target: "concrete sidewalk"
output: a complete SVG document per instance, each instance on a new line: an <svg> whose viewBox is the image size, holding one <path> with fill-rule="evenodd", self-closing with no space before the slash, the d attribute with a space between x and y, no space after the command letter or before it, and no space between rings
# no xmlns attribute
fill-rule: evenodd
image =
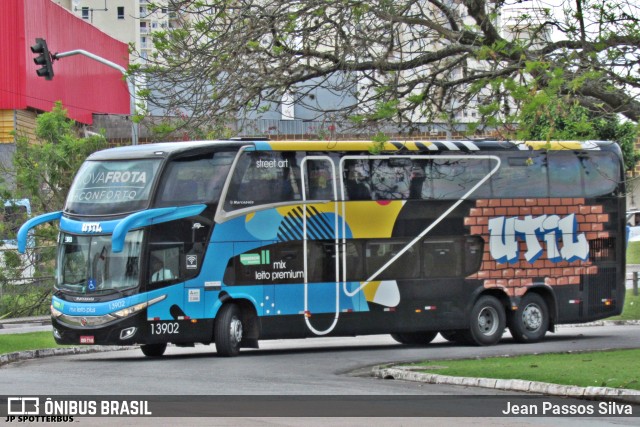
<svg viewBox="0 0 640 427"><path fill-rule="evenodd" d="M479 387L491 389L539 394L550 396L571 397L592 400L613 400L633 404L640 404L640 391L634 390L603 387L581 387L514 379L499 379L449 376L436 374L417 372L416 367L398 366L378 366L373 368L373 375L378 378L411 381L434 384L458 385L468 387Z"/></svg>

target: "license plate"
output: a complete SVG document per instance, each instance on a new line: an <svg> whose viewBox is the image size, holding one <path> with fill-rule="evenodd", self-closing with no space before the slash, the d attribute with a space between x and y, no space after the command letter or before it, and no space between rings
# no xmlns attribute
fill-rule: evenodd
<svg viewBox="0 0 640 427"><path fill-rule="evenodd" d="M94 336L80 336L80 344L94 344Z"/></svg>

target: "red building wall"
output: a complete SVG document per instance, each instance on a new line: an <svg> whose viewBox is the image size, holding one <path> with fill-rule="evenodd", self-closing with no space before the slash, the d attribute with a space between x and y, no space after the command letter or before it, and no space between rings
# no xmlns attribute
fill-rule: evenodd
<svg viewBox="0 0 640 427"><path fill-rule="evenodd" d="M83 49L126 68L128 64L128 45L114 39L80 19L50 0L0 0L0 109L20 109L33 108L37 110L50 111L55 101L61 101L69 113L69 117L81 123L91 124L93 113L130 114L130 99L128 89L121 72L82 55L73 56L53 61L54 79L49 81L37 76L36 71L38 67L33 61L34 55L30 49L36 38L45 38L51 53Z"/></svg>

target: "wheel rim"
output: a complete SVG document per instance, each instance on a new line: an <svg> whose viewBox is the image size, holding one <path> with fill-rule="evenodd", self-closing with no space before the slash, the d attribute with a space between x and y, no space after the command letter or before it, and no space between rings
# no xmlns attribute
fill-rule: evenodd
<svg viewBox="0 0 640 427"><path fill-rule="evenodd" d="M495 334L498 329L499 317L498 313L496 309L492 307L484 307L480 312L477 319L478 323L478 329L483 335L488 336Z"/></svg>
<svg viewBox="0 0 640 427"><path fill-rule="evenodd" d="M241 343L243 331L241 322L237 317L233 317L230 323L230 335L231 341L235 344Z"/></svg>
<svg viewBox="0 0 640 427"><path fill-rule="evenodd" d="M528 304L524 309L522 314L522 318L523 326L529 331L536 331L541 327L542 323L542 312L539 306L535 304Z"/></svg>

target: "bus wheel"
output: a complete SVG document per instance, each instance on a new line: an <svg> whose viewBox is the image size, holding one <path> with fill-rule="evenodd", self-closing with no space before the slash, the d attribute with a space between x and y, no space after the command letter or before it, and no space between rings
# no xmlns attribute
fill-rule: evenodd
<svg viewBox="0 0 640 427"><path fill-rule="evenodd" d="M478 345L493 345L499 342L503 334L506 324L506 317L504 309L498 298L486 295L479 298L471 311L471 316L470 329L466 335L471 343Z"/></svg>
<svg viewBox="0 0 640 427"><path fill-rule="evenodd" d="M517 310L512 313L509 324L509 329L515 341L522 343L539 341L544 337L549 326L549 314L546 302L541 296L535 293L528 293L522 299Z"/></svg>
<svg viewBox="0 0 640 427"><path fill-rule="evenodd" d="M225 304L220 310L215 321L214 335L217 352L219 356L225 357L238 356L240 349L240 345L243 335L243 327L241 319L241 312L237 305L233 304Z"/></svg>
<svg viewBox="0 0 640 427"><path fill-rule="evenodd" d="M145 344L140 346L141 350L145 356L150 357L162 357L167 347L167 343L161 343L159 344Z"/></svg>
<svg viewBox="0 0 640 427"><path fill-rule="evenodd" d="M417 333L397 333L391 334L391 337L398 342L402 344L411 345L425 345L430 343L436 337L438 332L419 332Z"/></svg>

